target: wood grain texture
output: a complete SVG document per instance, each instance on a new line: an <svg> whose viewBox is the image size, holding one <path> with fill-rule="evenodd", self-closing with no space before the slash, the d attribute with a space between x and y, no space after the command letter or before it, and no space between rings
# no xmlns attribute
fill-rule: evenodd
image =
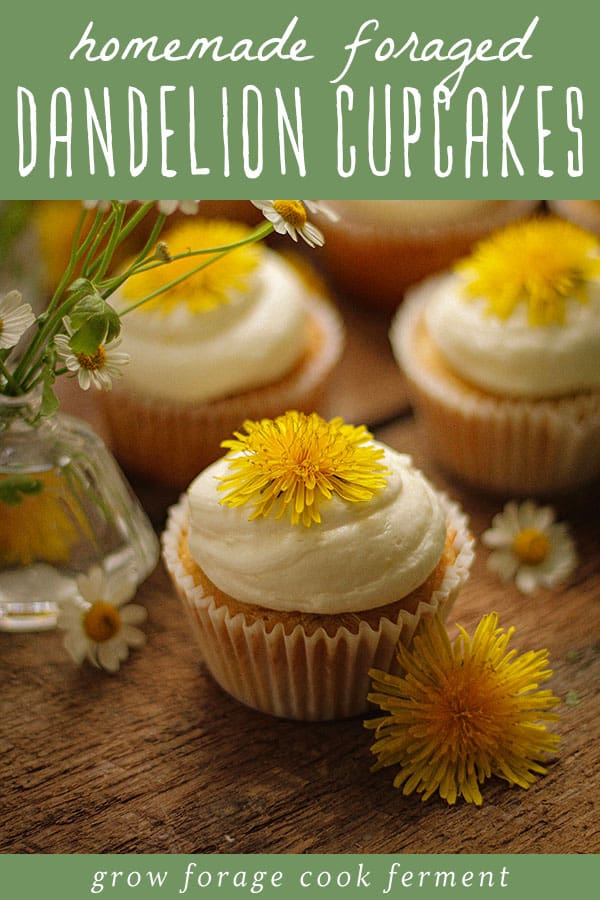
<svg viewBox="0 0 600 900"><path fill-rule="evenodd" d="M556 592L542 591L527 599L486 572L486 549L480 546L472 577L456 604L452 619L471 629L485 611L497 610L502 626L516 625L515 648L549 648L554 674L550 685L563 699L558 727L563 743L547 774L527 792L492 779L485 785L483 808L406 798L391 787L392 770L371 774L370 736L359 719L318 725L277 721L244 708L217 687L202 666L181 609L161 564L139 591L137 600L148 608L147 648L134 653L116 678L88 667L74 668L66 656L58 633L0 636L0 852L308 852L381 853L414 852L539 853L600 851L600 714L597 694L600 681L600 635L599 492L597 487L557 502L560 517L571 523L581 562L569 585ZM406 396L401 375L393 366L385 338L387 323L380 315L346 308L350 347L332 388L331 411L374 424L398 416L396 421L377 430L377 437L410 454L436 484L456 497L470 514L474 535L480 535L504 500L486 497L449 481L433 466L417 422L406 414ZM135 487L158 530L175 495L165 489L136 482ZM91 420L102 431L92 398L63 386L65 407Z"/></svg>

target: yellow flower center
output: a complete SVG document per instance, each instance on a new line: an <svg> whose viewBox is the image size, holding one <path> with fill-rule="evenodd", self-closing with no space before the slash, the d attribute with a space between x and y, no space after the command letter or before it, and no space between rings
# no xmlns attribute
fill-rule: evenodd
<svg viewBox="0 0 600 900"><path fill-rule="evenodd" d="M516 556L523 562L531 564L540 564L547 558L550 548L550 541L546 534L535 528L526 528L519 532L515 537L513 541L513 550Z"/></svg>
<svg viewBox="0 0 600 900"><path fill-rule="evenodd" d="M77 354L77 359L81 367L82 368L93 371L104 368L106 360L106 353L103 345L100 345L94 355L81 354Z"/></svg>
<svg viewBox="0 0 600 900"><path fill-rule="evenodd" d="M119 631L121 624L121 617L117 609L111 604L101 600L97 600L86 613L84 617L84 630L89 638L98 643L104 642L115 636Z"/></svg>
<svg viewBox="0 0 600 900"><path fill-rule="evenodd" d="M0 318L0 336L1 336L3 329L4 325L3 320L4 319Z"/></svg>
<svg viewBox="0 0 600 900"><path fill-rule="evenodd" d="M159 290L167 284L182 279L152 300L139 307L140 312L158 311L165 315L178 308L185 307L192 313L201 314L229 302L236 293L244 293L250 289L252 276L260 261L263 250L257 243L246 244L231 250L222 256L216 252L188 256L189 251L230 246L246 240L251 232L246 226L231 222L195 218L169 229L165 237L166 245L159 252L166 260L164 265L155 266L130 278L120 290L127 301L135 302ZM172 258L184 253L181 259Z"/></svg>
<svg viewBox="0 0 600 900"><path fill-rule="evenodd" d="M285 222L294 228L299 229L303 228L307 222L307 216L305 208L301 201L297 200L273 200L273 207L278 214L283 218Z"/></svg>
<svg viewBox="0 0 600 900"><path fill-rule="evenodd" d="M289 511L292 524L301 523L307 527L320 521L319 502L331 500L334 495L350 502L366 501L385 486L388 471L381 461L383 450L374 446L367 428L346 425L340 417L327 422L317 415L291 411L275 419L243 423L247 434L235 433L235 439L223 442L222 446L229 448L228 458L230 473L222 479L219 490L228 492L221 502L237 508L251 501L255 507L250 520L273 513L277 519Z"/></svg>
<svg viewBox="0 0 600 900"><path fill-rule="evenodd" d="M508 319L519 304L526 303L529 326L543 326L553 324L565 324L567 301L574 300L583 304L588 302L587 288L590 282L600 277L600 261L598 240L594 235L569 222L548 217L518 223L505 228L477 245L471 257L460 263L457 268L466 275L465 291L468 299L485 298L486 312L503 320Z"/></svg>

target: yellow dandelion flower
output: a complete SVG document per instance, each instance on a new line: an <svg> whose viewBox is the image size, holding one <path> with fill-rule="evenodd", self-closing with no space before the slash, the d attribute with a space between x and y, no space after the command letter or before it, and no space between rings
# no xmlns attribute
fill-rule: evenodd
<svg viewBox="0 0 600 900"><path fill-rule="evenodd" d="M15 505L2 504L0 519L0 566L27 566L37 561L60 565L68 562L73 547L84 539L88 540L92 537L89 524L79 503L67 481L57 469L44 472L37 472L32 476L40 486L39 492L23 495L21 501Z"/></svg>
<svg viewBox="0 0 600 900"><path fill-rule="evenodd" d="M193 313L202 313L230 301L234 292L244 292L249 289L251 277L257 266L263 249L255 243L236 248L218 260L219 253L193 256L172 261L165 265L149 269L130 278L121 288L121 293L128 301L135 302L191 271L203 262L213 259L212 263L139 308L143 311L157 310L166 314L183 304ZM161 251L162 257L168 259L189 251L213 247L224 247L241 241L250 234L250 230L241 224L216 220L195 219L177 225L167 233Z"/></svg>
<svg viewBox="0 0 600 900"><path fill-rule="evenodd" d="M526 303L529 325L542 326L554 323L564 324L568 297L583 303L588 302L587 288L590 281L600 276L600 249L597 237L572 223L549 217L512 224L477 245L471 257L459 263L457 268L467 276L465 292L469 299L486 298L486 313L506 321L520 303Z"/></svg>
<svg viewBox="0 0 600 900"><path fill-rule="evenodd" d="M515 629L499 629L497 613L483 616L471 640L463 628L452 644L439 617L427 619L417 632L411 650L399 645L398 659L405 673L401 678L377 670L371 671L373 691L368 698L390 715L365 722L365 727L376 730L371 750L377 758L373 771L392 765L400 765L393 784L407 795L417 791L425 801L436 792L451 805L459 796L479 806L483 802L479 787L492 774L526 790L546 769L539 763L543 757L556 751L561 738L546 730L546 723L557 720L559 716L549 711L561 701L549 690L539 690L538 685L551 677L546 649L519 654L506 648Z"/></svg>
<svg viewBox="0 0 600 900"><path fill-rule="evenodd" d="M272 514L279 518L289 513L292 524L302 523L306 528L321 521L319 505L336 495L347 502L369 501L386 484L387 468L380 461L385 452L373 444L371 435L365 427L348 425L340 417L327 422L315 413L309 415L291 410L273 420L247 421L243 424L246 434L235 432L235 439L224 441L222 446L229 449L227 457L230 473L222 479L219 490L228 492L220 502L237 508L252 501L254 508L249 520Z"/></svg>

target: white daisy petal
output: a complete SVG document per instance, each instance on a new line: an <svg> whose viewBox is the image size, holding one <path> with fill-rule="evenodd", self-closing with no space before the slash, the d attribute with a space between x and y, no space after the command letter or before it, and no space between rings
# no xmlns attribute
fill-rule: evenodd
<svg viewBox="0 0 600 900"><path fill-rule="evenodd" d="M128 625L136 625L141 624L147 620L147 610L143 606L136 604L129 604L120 611L122 622Z"/></svg>
<svg viewBox="0 0 600 900"><path fill-rule="evenodd" d="M8 349L14 347L28 328L37 320L29 303L23 303L20 292L13 290L0 299L0 349Z"/></svg>
<svg viewBox="0 0 600 900"><path fill-rule="evenodd" d="M138 649L146 645L146 635L137 628L130 625L125 625L122 629L122 634L123 638L126 642L126 645L135 649Z"/></svg>

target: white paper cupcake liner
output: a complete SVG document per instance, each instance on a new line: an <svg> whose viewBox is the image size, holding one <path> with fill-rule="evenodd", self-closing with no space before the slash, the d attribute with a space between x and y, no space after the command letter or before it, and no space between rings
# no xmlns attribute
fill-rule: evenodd
<svg viewBox="0 0 600 900"><path fill-rule="evenodd" d="M337 309L327 300L307 296L306 305L320 343L313 353L290 374L276 383L256 388L245 393L215 401L196 403L168 402L128 391L126 385L117 382L111 391L100 396L111 437L111 450L125 469L172 486L183 488L205 467L221 455L221 441L228 438L248 419L272 418L291 409L312 412L322 405L329 378L341 356L344 343L343 323Z"/></svg>
<svg viewBox="0 0 600 900"><path fill-rule="evenodd" d="M331 720L365 713L368 708L367 695L370 688L369 670L373 667L390 671L394 668L396 646L399 640L408 645L422 616L437 613L447 615L468 575L474 555L473 541L468 531L467 519L457 505L441 495L447 511L449 529L454 533L455 562L447 566L440 588L433 592L428 602L421 602L414 613L401 612L396 622L383 618L375 629L363 620L355 633L342 625L332 637L321 627L309 635L300 624L286 635L283 624L278 623L269 631L261 620L248 624L243 613L231 614L225 605L218 606L185 569L179 555L181 539L187 528L188 512L186 496L170 511L168 523L163 536L163 557L174 584L186 610L206 666L222 688L244 704L274 716L303 720Z"/></svg>
<svg viewBox="0 0 600 900"><path fill-rule="evenodd" d="M443 467L476 487L495 492L521 496L558 494L580 486L600 476L600 392L583 393L559 399L537 400L498 398L474 390L428 365L416 351L415 335L420 324L426 298L414 296L407 299L394 318L390 332L390 339L396 359L406 375L416 411L428 434L431 452Z"/></svg>

